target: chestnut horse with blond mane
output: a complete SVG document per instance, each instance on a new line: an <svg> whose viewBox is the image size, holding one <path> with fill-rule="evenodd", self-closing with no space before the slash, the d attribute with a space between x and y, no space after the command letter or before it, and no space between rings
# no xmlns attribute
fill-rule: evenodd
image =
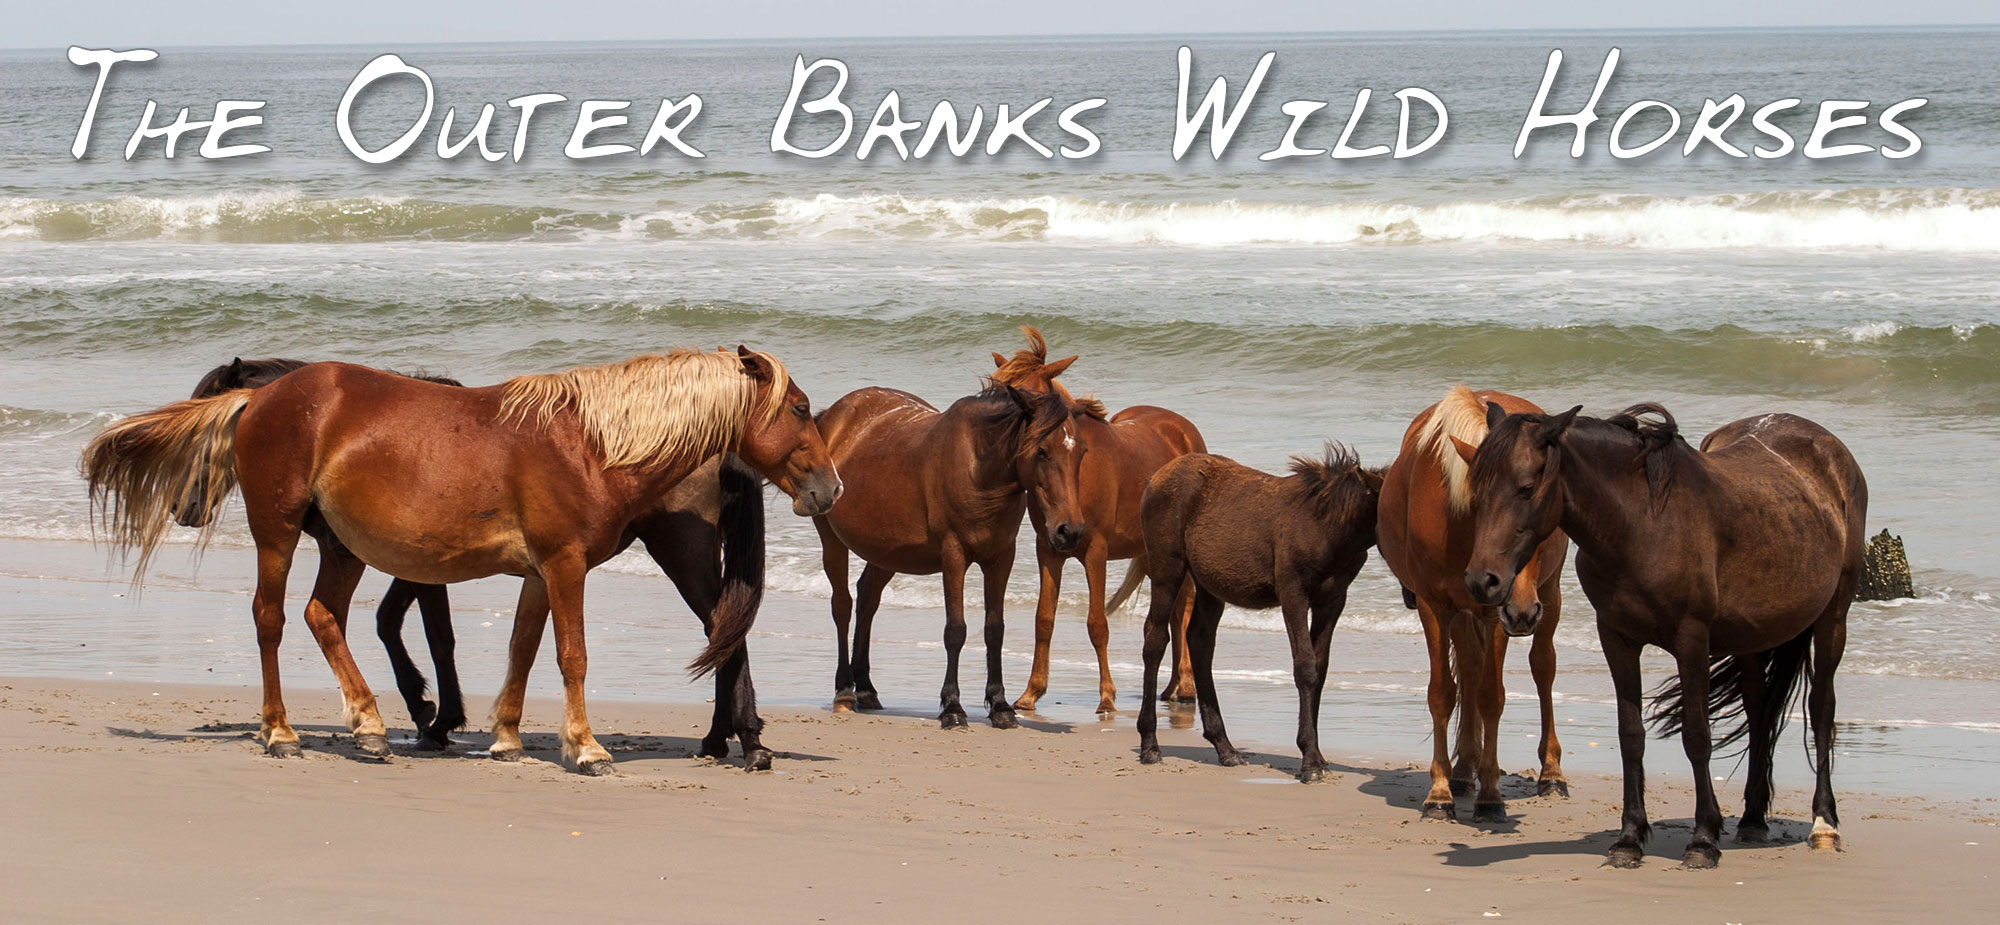
<svg viewBox="0 0 2000 925"><path fill-rule="evenodd" d="M1430 660L1429 707L1433 718L1431 784L1421 812L1426 819L1456 819L1455 790L1468 787L1476 773L1475 821L1504 820L1506 807L1498 789L1498 725L1504 705L1504 665L1508 636L1533 635L1529 661L1541 706L1539 793L1567 793L1553 711L1552 688L1557 660L1553 639L1561 614L1560 578L1569 545L1561 530L1549 533L1513 580L1512 595L1502 607L1484 606L1469 594L1464 577L1474 541L1466 458L1486 435L1488 407L1514 412L1540 412L1536 406L1513 395L1456 386L1439 402L1420 413L1406 431L1398 457L1386 473L1378 517L1378 550L1405 590L1405 603L1420 615ZM1448 725L1455 709L1459 716L1456 768L1447 750Z"/></svg>
<svg viewBox="0 0 2000 925"><path fill-rule="evenodd" d="M499 574L524 575L506 677L495 711L493 757L510 760L523 754L518 730L527 674L551 611L566 701L561 738L563 763L586 774L610 773L612 758L593 738L585 709L584 583L587 571L620 550L628 525L706 459L731 450L793 497L799 515L824 514L840 494L840 481L801 392L775 357L741 348L735 353L681 350L470 389L445 386L343 363L312 363L263 388L176 403L111 424L85 448L83 466L98 514L119 546L138 550L140 574L162 539L176 505L193 496L210 511L239 486L259 559L254 607L265 689L260 738L273 757L299 755L298 736L287 721L279 678L278 646L283 632L285 584L307 512L316 509L340 544L325 551L305 618L341 687L346 722L364 754L387 755L386 728L345 640L346 610L365 565L416 583L445 584ZM718 638L694 660L695 671L713 670L735 654Z"/></svg>
<svg viewBox="0 0 2000 925"><path fill-rule="evenodd" d="M1175 412L1152 406L1132 406L1107 419L1105 406L1094 398L1074 399L1056 378L1074 363L1076 356L1048 363L1046 340L1036 328L1021 328L1030 345L1007 359L995 352L992 381L1034 392L1059 392L1086 412L1076 417L1075 431L1082 453L1077 486L1083 529L1080 537L1064 536L1052 528L1038 507L1030 506L1029 516L1035 530L1040 586L1036 616L1035 647L1030 679L1014 707L1030 712L1047 689L1050 650L1064 562L1072 557L1083 562L1089 595L1086 625L1100 668L1100 713L1114 712L1116 691L1109 664L1107 615L1124 603L1148 572L1141 506L1148 479L1164 465L1183 455L1206 452L1206 445L1194 424ZM1192 604L1191 590L1182 590L1174 628L1177 641L1175 680L1166 693L1168 700L1194 700L1195 688L1185 629ZM1113 602L1106 604L1106 567L1109 560L1133 560Z"/></svg>
<svg viewBox="0 0 2000 925"><path fill-rule="evenodd" d="M1005 697L1001 666L1005 590L1025 509L1033 507L1065 537L1081 535L1077 498L1078 420L1088 414L1057 392L1034 394L1004 385L993 385L940 411L912 393L869 387L846 395L818 416L830 453L847 479L849 501L814 519L822 543L823 566L833 591L832 612L837 631L836 712L882 707L869 675L869 648L873 619L888 581L896 574L942 574L946 620L947 671L940 695L940 724L947 729L967 725L958 682L959 657L966 635L963 595L966 571L977 563L983 580L988 678L984 697L991 726L1010 729L1018 725L1014 708ZM865 562L851 597L846 586L850 549ZM848 631L850 615L855 619L855 634L850 654Z"/></svg>

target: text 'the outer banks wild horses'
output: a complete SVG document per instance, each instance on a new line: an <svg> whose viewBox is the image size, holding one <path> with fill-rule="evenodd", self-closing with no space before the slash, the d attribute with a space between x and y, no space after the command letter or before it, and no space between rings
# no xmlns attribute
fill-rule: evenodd
<svg viewBox="0 0 2000 925"><path fill-rule="evenodd" d="M941 691L940 724L947 729L966 725L958 681L959 658L966 634L963 600L965 572L976 563L983 576L988 677L984 695L990 723L998 729L1017 726L1014 708L1004 695L1002 664L1004 595L1025 507L1036 505L1062 549L1069 550L1081 534L1081 515L1076 503L1078 450L1075 419L1085 413L1058 393L1033 394L999 384L957 401L942 412L910 392L870 387L846 395L819 415L831 456L847 481L847 501L814 520L822 543L824 568L833 591L832 611L837 632L836 711L881 708L868 673L871 626L885 587L894 574L942 574L946 621L947 672ZM850 549L865 562L851 598L846 587ZM847 640L850 612L856 621L851 656Z"/></svg>
<svg viewBox="0 0 2000 925"><path fill-rule="evenodd" d="M442 584L499 574L524 575L506 679L497 705L492 755L505 759L521 755L518 727L526 677L551 611L565 693L563 763L584 773L609 773L612 758L592 737L584 705L583 585L586 572L622 547L627 526L711 455L732 450L794 498L795 512L816 516L833 506L841 485L809 412L808 401L774 357L740 348L737 353L682 350L552 374L519 377L487 388L453 388L341 363L313 363L265 387L177 403L111 424L86 447L83 467L99 511L119 545L140 550L140 571L164 535L172 506L199 481L202 506L212 509L237 484L258 550L258 585L254 603L265 685L261 740L273 756L297 755L297 736L287 721L277 674L286 578L307 511L318 510L342 549L325 552L305 618L342 688L345 717L364 753L387 754L383 723L343 636L347 605L365 564L417 583ZM694 662L696 670L714 669L731 657L733 633L720 633Z"/></svg>
<svg viewBox="0 0 2000 925"><path fill-rule="evenodd" d="M1145 575L1145 542L1140 512L1146 481L1164 464L1182 455L1207 451L1201 435L1189 420L1167 409L1143 405L1128 407L1107 420L1103 404L1092 398L1071 399L1087 413L1073 417L1080 460L1077 497L1084 531L1065 551L1058 551L1056 537L1038 505L1030 505L1029 516L1035 532L1040 585L1035 628L1035 648L1030 678L1014 707L1030 712L1047 689L1051 643L1065 559L1075 558L1083 562L1089 595L1086 629L1099 661L1100 676L1099 714L1115 711L1115 686L1110 670L1107 613L1117 607ZM991 381L1038 393L1054 391L1071 396L1056 378L1076 360L1074 356L1049 364L1043 335L1031 326L1022 328L1030 346L1008 358L993 354L996 368ZM1133 559L1117 601L1106 606L1106 567L1108 560ZM1176 682L1168 693L1194 695L1186 658L1177 658Z"/></svg>
<svg viewBox="0 0 2000 925"><path fill-rule="evenodd" d="M1476 537L1466 581L1473 596L1490 605L1506 604L1514 576L1537 544L1559 527L1577 544L1577 577L1597 612L1599 633L1616 692L1624 783L1623 828L1608 854L1615 867L1638 866L1649 831L1644 795L1640 652L1649 643L1674 655L1679 678L1655 700L1656 719L1681 734L1696 786L1695 826L1682 863L1691 868L1715 867L1722 821L1709 768L1711 709L1742 719L1722 744L1747 734L1750 766L1738 838L1755 842L1767 838L1774 743L1801 683L1805 683L1817 772L1810 845L1825 851L1841 847L1831 773L1834 726L1834 675L1844 647L1847 615L1862 562L1867 491L1863 474L1842 441L1816 423L1784 413L1737 420L1709 434L1698 453L1679 436L1674 418L1658 405L1640 404L1606 420L1564 415L1510 414L1489 408L1489 433L1471 461Z"/></svg>
<svg viewBox="0 0 2000 925"><path fill-rule="evenodd" d="M710 459L669 491L655 508L632 523L629 530L672 581L705 628L750 628L763 591L764 519L760 476L728 453ZM466 715L454 657L455 641L446 587L394 579L377 608L377 632L387 651L399 690L420 732L420 748L441 749L450 746L449 734L465 725ZM746 648L716 670L715 714L697 753L720 760L727 757L729 736L741 738L746 768L767 769L772 755L762 744ZM190 397L205 398L236 388L259 388L309 363L300 359L235 359L206 373ZM418 604L439 683L436 705L425 698L427 683L404 644L401 633L408 607ZM337 541L315 510L305 518L305 530L323 549ZM182 526L199 527L214 513L189 503L177 515ZM419 375L413 378L457 386L456 380Z"/></svg>
<svg viewBox="0 0 2000 925"><path fill-rule="evenodd" d="M1378 524L1378 545L1381 556L1405 589L1407 604L1419 612L1429 654L1433 753L1430 788L1422 809L1424 818L1455 819L1454 789L1467 788L1476 773L1475 821L1503 821L1506 807L1499 791L1498 728L1505 702L1504 663L1509 636L1533 635L1529 658L1541 708L1539 793L1567 794L1554 715L1552 688L1556 669L1554 637L1560 618L1560 582L1569 542L1559 529L1549 533L1521 566L1501 607L1485 606L1469 594L1464 577L1474 541L1467 459L1487 433L1489 408L1538 414L1540 408L1513 395L1457 387L1417 416L1405 433L1398 457L1386 473ZM1456 766L1447 750L1447 727L1455 709L1459 717Z"/></svg>
<svg viewBox="0 0 2000 925"><path fill-rule="evenodd" d="M1186 629L1204 733L1225 767L1243 763L1227 737L1212 676L1217 630L1224 603L1251 608L1282 607L1299 698L1298 744L1303 759L1297 778L1307 782L1322 779L1326 763L1318 746L1318 716L1329 659L1330 637L1344 608L1348 590L1373 546L1381 473L1362 468L1352 452L1330 443L1322 460L1294 457L1289 477L1272 476L1215 455L1191 454L1168 463L1148 482L1143 513L1152 595L1144 636L1145 695L1138 719L1142 763L1158 763L1155 691L1177 597L1190 577L1194 586L1194 607Z"/></svg>

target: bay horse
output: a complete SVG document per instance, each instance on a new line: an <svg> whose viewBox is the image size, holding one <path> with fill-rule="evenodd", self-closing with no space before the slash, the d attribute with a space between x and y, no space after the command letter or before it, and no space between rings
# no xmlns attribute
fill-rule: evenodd
<svg viewBox="0 0 2000 925"><path fill-rule="evenodd" d="M1554 639L1561 613L1561 576L1568 553L1568 539L1557 529L1544 538L1516 575L1503 607L1482 606L1467 590L1463 577L1474 539L1467 470L1461 447L1476 446L1486 437L1488 408L1538 414L1541 409L1522 398L1496 391L1472 391L1461 385L1415 417L1404 435L1398 457L1386 473L1378 525L1379 553L1404 588L1405 602L1420 616L1429 657L1433 755L1422 815L1428 819L1455 820L1455 791L1470 790L1476 774L1474 821L1504 821L1505 803L1499 792L1498 726L1505 705L1504 666L1509 636L1533 635L1528 658L1540 703L1538 794L1568 794L1553 706L1553 684L1557 661ZM1455 766L1447 749L1448 725L1455 710L1459 718Z"/></svg>
<svg viewBox="0 0 2000 925"><path fill-rule="evenodd" d="M1648 402L1602 420L1577 415L1511 414L1496 405L1488 408L1489 434L1469 459L1476 535L1465 581L1476 600L1503 606L1532 547L1560 528L1577 543L1577 577L1597 612L1599 635L1616 692L1624 786L1622 827L1608 855L1614 867L1638 867L1650 830L1645 805L1639 653L1649 643L1674 655L1678 678L1654 700L1663 734L1680 731L1697 790L1694 829L1682 861L1690 869L1716 866L1722 820L1710 771L1710 710L1739 719L1722 744L1747 735L1750 767L1737 836L1748 843L1767 839L1774 742L1803 684L1817 768L1810 847L1827 852L1842 847L1831 777L1835 700L1833 679L1845 645L1847 616L1865 547L1866 480L1841 440L1815 422L1782 412L1741 419L1709 433L1698 452L1686 444L1671 413Z"/></svg>
<svg viewBox="0 0 2000 925"><path fill-rule="evenodd" d="M1148 481L1142 508L1152 599L1145 626L1144 655L1145 690L1138 721L1141 763L1159 763L1154 696L1171 620L1178 614L1177 598L1190 579L1193 585L1193 610L1186 631L1205 738L1214 746L1220 764L1233 767L1244 762L1226 735L1212 674L1218 626L1224 603L1251 608L1282 607L1299 701L1297 741L1303 759L1297 778L1305 783L1323 779L1326 763L1318 746L1318 722L1332 633L1346 603L1347 592L1375 542L1377 505L1382 483L1381 471L1364 469L1350 449L1329 443L1322 459L1293 458L1288 478L1271 475L1211 454L1189 454L1171 461Z"/></svg>
<svg viewBox="0 0 2000 925"><path fill-rule="evenodd" d="M618 550L628 525L708 457L730 450L795 498L795 513L820 515L833 505L841 485L802 392L770 354L740 348L736 353L681 350L550 374L523 376L489 388L454 388L342 363L312 363L263 388L180 402L110 424L85 449L83 465L97 515L119 547L138 550L140 574L164 535L171 509L199 477L203 506L211 509L238 486L259 556L254 604L265 687L260 739L273 757L296 756L300 750L281 698L277 650L283 631L285 583L306 513L316 508L342 547L324 554L305 619L342 688L344 716L363 754L387 755L386 734L372 693L356 667L344 635L346 608L365 565L417 583L443 584L499 574L524 575L505 683L495 710L493 757L512 760L523 754L518 729L527 672L552 611L564 690L563 763L584 774L610 773L611 757L592 736L584 703L583 589L586 572ZM690 667L713 671L741 649L742 631L719 632Z"/></svg>
<svg viewBox="0 0 2000 925"><path fill-rule="evenodd" d="M711 633L716 626L749 628L763 591L764 521L760 476L728 453L710 459L666 493L658 505L629 525L626 544L637 538ZM377 608L377 632L386 649L400 693L419 731L419 748L439 751L451 745L449 735L467 723L455 660L455 638L446 586L393 579ZM698 755L726 760L730 735L740 738L747 769L768 769L773 755L761 742L762 721L756 714L754 687L744 651L740 665L734 657L716 671L715 709L710 731L699 744ZM190 397L207 398L235 388L260 388L309 362L280 358L246 360L239 357L206 373ZM418 605L439 684L436 704L425 697L428 683L403 643L402 628L411 603ZM305 516L303 529L323 550L339 543L315 509ZM187 503L175 514L181 526L200 527L215 512ZM463 384L449 378L415 375L418 379L456 387ZM716 612L723 605L752 614Z"/></svg>
<svg viewBox="0 0 2000 925"><path fill-rule="evenodd" d="M1014 708L1005 696L1001 665L1005 590L1025 509L1037 506L1052 525L1053 542L1068 550L1082 535L1082 516L1076 504L1079 449L1075 435L1078 417L1088 414L1056 392L1035 394L995 384L940 411L914 394L886 388L867 388L848 394L822 412L818 421L831 456L846 478L848 501L815 519L822 546L823 567L833 590L832 612L838 637L835 712L882 707L868 674L872 622L885 587L894 574L942 574L947 668L940 696L942 728L964 727L968 721L960 699L957 665L966 634L963 599L965 572L977 563L983 580L988 678L984 696L991 726L1004 729L1018 725ZM850 550L865 563L851 597L846 586ZM850 656L848 632L850 614L856 623Z"/></svg>
<svg viewBox="0 0 2000 925"><path fill-rule="evenodd" d="M1047 689L1050 650L1064 562L1072 558L1082 561L1089 592L1086 626L1100 668L1100 714L1114 712L1116 691L1108 656L1109 632L1107 618L1146 574L1145 545L1140 509L1147 480L1164 464L1184 454L1206 452L1205 442L1192 422L1165 408L1142 405L1128 407L1107 419L1104 404L1093 398L1075 399L1057 379L1078 357L1048 362L1046 341L1038 329L1022 327L1030 345L1009 358L993 353L996 369L989 379L1035 393L1059 391L1086 412L1075 417L1075 432L1081 452L1077 497L1084 528L1081 540L1067 551L1058 551L1042 508L1030 504L1028 515L1037 538L1036 551L1040 582L1031 675L1014 708L1030 712ZM1192 673L1185 656L1185 606L1192 598L1185 594L1182 618L1173 626L1179 639L1174 685L1168 692L1169 699L1194 699ZM1106 605L1106 562L1121 559L1133 560L1116 604Z"/></svg>

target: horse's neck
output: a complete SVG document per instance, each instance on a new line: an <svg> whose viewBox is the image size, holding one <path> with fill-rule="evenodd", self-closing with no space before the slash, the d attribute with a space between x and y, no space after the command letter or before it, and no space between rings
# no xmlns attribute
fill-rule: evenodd
<svg viewBox="0 0 2000 925"><path fill-rule="evenodd" d="M1643 529L1652 501L1644 473L1630 465L1638 449L1636 443L1629 445L1601 440L1578 440L1565 435L1561 448L1563 455L1559 471L1564 499L1561 527L1581 548L1606 552L1629 548L1629 544Z"/></svg>

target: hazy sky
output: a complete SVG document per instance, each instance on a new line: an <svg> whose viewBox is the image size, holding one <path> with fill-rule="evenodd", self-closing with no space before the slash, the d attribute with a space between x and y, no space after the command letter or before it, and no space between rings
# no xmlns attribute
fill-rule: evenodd
<svg viewBox="0 0 2000 925"><path fill-rule="evenodd" d="M363 44L484 41L847 37L880 36L1263 32L1419 29L1720 27L1790 25L1890 25L2000 22L2000 4L1989 0L1695 0L1646 4L1597 0L1529 0L1508 5L1485 0L1406 0L1369 4L1305 0L1024 0L979 4L933 0L749 0L691 3L633 0L488 0L481 2L413 2L409 0L335 0L320 2L215 0L175 3L158 0L8 0L0 24L0 47L175 46L213 44Z"/></svg>

